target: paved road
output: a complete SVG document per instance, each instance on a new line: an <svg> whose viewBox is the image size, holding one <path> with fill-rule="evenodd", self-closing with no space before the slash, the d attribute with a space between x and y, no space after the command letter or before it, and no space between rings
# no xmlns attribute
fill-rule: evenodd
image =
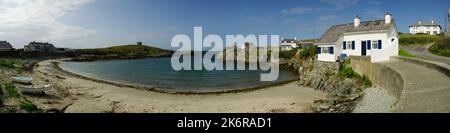
<svg viewBox="0 0 450 133"><path fill-rule="evenodd" d="M435 55L429 52L428 49L432 44L428 44L430 45L417 45L401 46L399 47L415 55L425 59L437 61L442 62L448 64L450 64L450 58L448 57L446 57Z"/></svg>
<svg viewBox="0 0 450 133"><path fill-rule="evenodd" d="M401 74L404 81L404 90L400 99L397 105L397 112L450 112L450 78L444 74L438 71L417 64L396 60L395 59L388 62L385 62L387 66L395 70Z"/></svg>

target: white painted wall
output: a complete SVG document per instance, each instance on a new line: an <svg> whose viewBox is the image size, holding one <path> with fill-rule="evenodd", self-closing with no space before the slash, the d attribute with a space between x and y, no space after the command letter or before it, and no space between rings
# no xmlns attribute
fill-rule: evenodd
<svg viewBox="0 0 450 133"><path fill-rule="evenodd" d="M409 28L410 34L412 34L423 33L428 34L428 31L430 35L437 35L434 33L436 30L437 34L439 34L443 31L442 30L439 26L412 26Z"/></svg>
<svg viewBox="0 0 450 133"><path fill-rule="evenodd" d="M335 45L331 45L331 44L329 45L321 45L317 46L322 48L321 49L330 47L334 47L335 51L334 49L334 54L326 53L322 53L322 51L319 55L318 53L318 60L323 61L332 62L336 62L336 54L339 54L337 53L336 53L336 49Z"/></svg>
<svg viewBox="0 0 450 133"><path fill-rule="evenodd" d="M376 62L387 61L389 60L391 56L397 56L399 48L398 41L398 32L396 27L392 28L387 31L389 32L382 33L378 33L356 34L347 34L340 38L335 44L334 50L334 54L324 53L318 54L318 60L325 61L331 61L333 62L337 60L341 53L347 54L347 56L361 56L362 52L362 41L375 41L382 40L382 49L374 48L372 42L370 51L366 46L366 55L371 57L372 62ZM344 41L350 42L355 41L355 47L354 51L351 47L348 47L344 50L342 45ZM319 47L329 47L332 45L319 45Z"/></svg>

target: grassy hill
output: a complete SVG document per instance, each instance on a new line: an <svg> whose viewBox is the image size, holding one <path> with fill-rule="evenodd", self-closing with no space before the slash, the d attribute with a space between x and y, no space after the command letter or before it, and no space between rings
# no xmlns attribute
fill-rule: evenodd
<svg viewBox="0 0 450 133"><path fill-rule="evenodd" d="M137 58L156 57L167 57L171 56L173 52L169 50L166 50L154 47L143 45L124 45L120 46L117 46L105 48L89 49L76 49L75 52L80 55L78 58L71 59L74 61L89 61L98 60L119 59L133 59Z"/></svg>
<svg viewBox="0 0 450 133"><path fill-rule="evenodd" d="M433 43L443 38L441 35L434 35L418 34L414 35L410 34L400 34L399 37L399 44L402 45L425 45Z"/></svg>

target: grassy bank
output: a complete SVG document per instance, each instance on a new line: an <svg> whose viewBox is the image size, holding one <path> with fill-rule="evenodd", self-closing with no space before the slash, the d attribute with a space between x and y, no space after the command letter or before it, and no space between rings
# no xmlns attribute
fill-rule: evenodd
<svg viewBox="0 0 450 133"><path fill-rule="evenodd" d="M443 38L445 39L441 39L437 41L436 42L436 43L429 48L429 51L434 54L442 56L450 57L450 38Z"/></svg>
<svg viewBox="0 0 450 133"><path fill-rule="evenodd" d="M18 111L18 110L22 110L31 113L39 113L43 111L37 107L34 103L30 101L25 97L20 94L17 90L13 83L5 83L4 81L0 81L0 113L14 113ZM3 106L3 101L8 100L13 100L18 101L18 105ZM6 94L3 94L2 90L3 86L6 91Z"/></svg>
<svg viewBox="0 0 450 133"><path fill-rule="evenodd" d="M402 45L425 45L433 43L443 38L439 35L434 35L418 34L412 35L414 34L400 34L399 37L399 44Z"/></svg>
<svg viewBox="0 0 450 133"><path fill-rule="evenodd" d="M136 58L155 57L164 57L172 55L172 51L153 47L144 45L124 45L122 46L117 46L105 48L89 49L79 49L75 50L76 52L77 53L82 55L82 56L78 58L74 58L73 61L91 61L98 60L119 59L132 59Z"/></svg>
<svg viewBox="0 0 450 133"><path fill-rule="evenodd" d="M399 55L405 57L418 57L416 56L415 55L410 53L407 51L403 49L400 49L399 51Z"/></svg>
<svg viewBox="0 0 450 133"><path fill-rule="evenodd" d="M0 58L0 67L12 69L18 69L22 68L23 62L21 59L13 58Z"/></svg>

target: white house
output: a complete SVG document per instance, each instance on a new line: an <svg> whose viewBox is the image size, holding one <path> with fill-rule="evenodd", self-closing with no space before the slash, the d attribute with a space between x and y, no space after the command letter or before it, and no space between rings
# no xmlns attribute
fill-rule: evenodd
<svg viewBox="0 0 450 133"><path fill-rule="evenodd" d="M281 50L284 51L288 51L298 47L297 44L297 38L293 39L282 39L281 46Z"/></svg>
<svg viewBox="0 0 450 133"><path fill-rule="evenodd" d="M388 61L391 56L397 56L399 48L398 41L398 31L395 22L392 18L392 14L387 13L384 20L377 20L367 21L361 22L360 16L356 16L353 23L337 25L330 27L320 39L315 44L318 48L318 60L322 61L335 62L343 58L350 56L370 56L372 62Z"/></svg>
<svg viewBox="0 0 450 133"><path fill-rule="evenodd" d="M430 21L432 22L426 22L418 21L417 23L410 26L409 27L410 34L425 33L423 34L436 35L442 33L443 30L442 27L433 20Z"/></svg>

